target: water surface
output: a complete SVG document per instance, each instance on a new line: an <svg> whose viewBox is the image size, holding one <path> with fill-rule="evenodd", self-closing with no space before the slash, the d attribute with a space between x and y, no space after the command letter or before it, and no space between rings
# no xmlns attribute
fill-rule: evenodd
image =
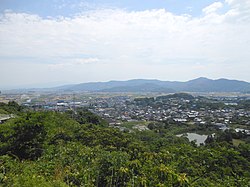
<svg viewBox="0 0 250 187"><path fill-rule="evenodd" d="M184 133L186 134L181 134L177 135L175 135L179 137L183 136L187 137L189 140L190 141L196 140L196 144L199 145L202 143L204 144L205 140L206 140L208 135L202 135L195 133Z"/></svg>

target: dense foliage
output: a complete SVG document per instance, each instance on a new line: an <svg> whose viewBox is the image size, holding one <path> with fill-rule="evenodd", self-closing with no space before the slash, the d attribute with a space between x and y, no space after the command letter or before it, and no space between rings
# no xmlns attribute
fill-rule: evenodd
<svg viewBox="0 0 250 187"><path fill-rule="evenodd" d="M0 186L23 186L27 187L40 186L120 186L203 186L250 186L250 144L241 144L237 147L232 145L225 134L218 135L217 137L207 140L207 144L199 147L194 144L183 137L177 137L166 131L151 130L147 131L130 133L107 127L106 123L93 114L85 110L81 110L73 115L69 113L49 112L30 112L20 113L18 117L0 125Z"/></svg>
<svg viewBox="0 0 250 187"><path fill-rule="evenodd" d="M24 107L23 107L19 105L14 101L9 101L11 102L6 103L8 104L0 102L0 114L17 114L23 111Z"/></svg>

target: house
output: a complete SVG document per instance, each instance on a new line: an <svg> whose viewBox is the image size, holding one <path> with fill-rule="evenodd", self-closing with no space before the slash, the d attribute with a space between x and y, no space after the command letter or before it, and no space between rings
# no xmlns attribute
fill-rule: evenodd
<svg viewBox="0 0 250 187"><path fill-rule="evenodd" d="M228 129L230 129L225 125L227 124L220 123L216 123L213 125L217 127L215 128L217 128L224 131Z"/></svg>
<svg viewBox="0 0 250 187"><path fill-rule="evenodd" d="M235 130L237 133L240 132L247 133L245 134L250 135L250 130L242 129L240 128L236 128Z"/></svg>

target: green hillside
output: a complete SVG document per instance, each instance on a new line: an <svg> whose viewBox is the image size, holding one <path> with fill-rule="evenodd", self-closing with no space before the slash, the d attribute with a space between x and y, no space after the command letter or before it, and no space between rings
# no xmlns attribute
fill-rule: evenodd
<svg viewBox="0 0 250 187"><path fill-rule="evenodd" d="M246 143L235 146L224 138L218 138L209 142L205 145L197 147L193 142L190 143L185 137L177 137L167 132L151 131L135 132L131 133L127 132L121 132L116 129L108 127L106 122L93 114L85 110L72 115L72 113L46 112L32 112L28 111L24 112L19 106L11 106L13 112L18 111L18 117L10 120L0 125L0 186L21 186L28 187L39 186L43 187L50 186L98 186L102 187L109 186L115 186L119 187L126 186L144 187L161 186L250 186L250 145ZM7 106L4 111L9 111Z"/></svg>

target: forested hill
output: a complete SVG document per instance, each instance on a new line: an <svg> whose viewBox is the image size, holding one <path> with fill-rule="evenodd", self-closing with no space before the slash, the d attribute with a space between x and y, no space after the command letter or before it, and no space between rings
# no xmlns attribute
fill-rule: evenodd
<svg viewBox="0 0 250 187"><path fill-rule="evenodd" d="M23 186L28 187L39 186L43 187L50 186L97 186L101 187L110 186L122 187L123 186L139 186L143 187L150 186L240 186L250 186L250 145L247 143L241 144L237 147L231 143L227 133L223 133L214 138L210 138L206 145L197 147L195 143L189 142L185 137L177 137L166 130L150 130L141 132L137 131L133 133L126 132L122 132L116 129L108 127L107 123L99 117L84 109L79 109L76 113L68 112L64 113L52 112L33 112L12 103L12 104L1 104L0 109L6 113L10 112L16 115L14 118L0 125L0 186Z"/></svg>
<svg viewBox="0 0 250 187"><path fill-rule="evenodd" d="M62 91L80 91L103 92L163 92L167 93L180 92L250 92L250 83L242 81L225 79L220 79L214 80L202 77L199 78L184 82L176 81L162 81L154 79L137 79L125 81L120 81L98 82L84 83L72 85L67 85L59 87L52 88L47 90Z"/></svg>

